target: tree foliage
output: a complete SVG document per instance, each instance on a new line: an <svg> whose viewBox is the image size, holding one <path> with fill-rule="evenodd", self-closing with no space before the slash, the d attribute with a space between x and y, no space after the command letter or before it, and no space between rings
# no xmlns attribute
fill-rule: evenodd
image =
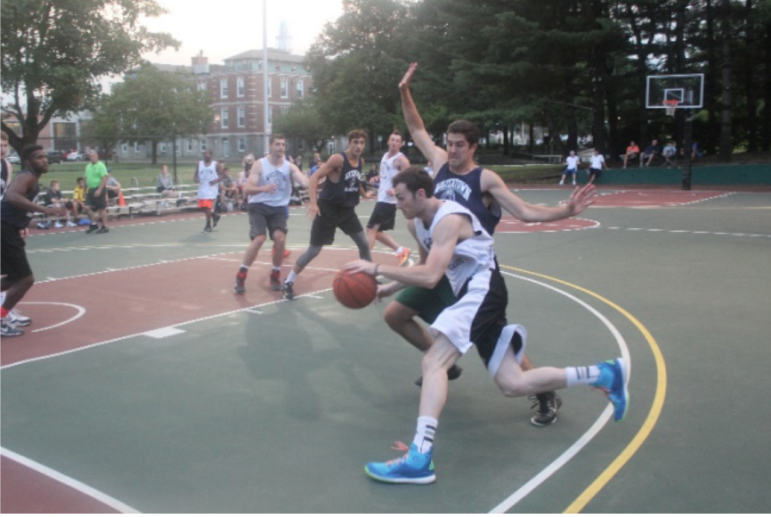
<svg viewBox="0 0 771 517"><path fill-rule="evenodd" d="M25 146L36 143L38 134L49 122L52 117L88 107L97 100L100 92L99 80L105 76L120 74L138 64L143 53L179 45L169 34L149 32L140 22L141 17L155 17L165 12L155 0L2 0L0 40L2 44L2 90L13 99L2 107L4 113L19 122L23 131L18 135L3 123L1 128L8 134L11 145L18 151Z"/></svg>
<svg viewBox="0 0 771 517"><path fill-rule="evenodd" d="M119 140L130 142L150 142L152 149L152 162L157 163L157 145L162 142L170 142L180 137L207 133L214 119L209 105L210 95L206 90L198 91L187 76L161 71L149 64L145 64L127 76L126 80L113 86L112 94L105 98L100 109L96 111L95 121L107 127L117 128Z"/></svg>

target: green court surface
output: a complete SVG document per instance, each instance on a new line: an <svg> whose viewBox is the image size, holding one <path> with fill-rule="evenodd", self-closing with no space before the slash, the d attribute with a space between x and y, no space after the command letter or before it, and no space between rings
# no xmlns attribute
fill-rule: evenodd
<svg viewBox="0 0 771 517"><path fill-rule="evenodd" d="M567 510L594 513L766 513L771 507L768 483L771 455L765 441L771 421L766 402L771 394L768 347L771 238L771 194L721 192L697 202L645 208L598 203L579 217L592 223L578 230L530 227L526 233L496 233L496 252L509 289L509 319L528 328L527 352L536 365L579 366L623 355L631 361L631 407L625 422L614 423L603 395L586 387L561 391L564 404L555 425L538 429L529 424L531 401L501 396L474 350L460 361L465 373L450 384L449 401L439 423L434 458L438 482L427 486L390 486L368 479L363 464L401 456L397 442L409 444L414 432L419 390L412 382L420 375L420 354L394 334L382 320L383 304L352 312L336 303L330 282L339 266L357 257L350 240L342 233L295 282L298 299L290 303L267 289L267 249L251 270L245 297L233 295L232 284L248 237L248 218L242 214L227 215L212 235L201 234L202 218L134 219L103 236L72 232L29 236L28 254L38 283L18 308L40 322L57 302L82 306L85 316L48 332L48 342L76 343L69 352L54 356L42 343L45 332L26 334L22 342L2 341L2 448L80 482L142 513L481 513L486 512L555 513ZM302 209L292 209L288 241L293 251L285 265L292 264L306 247L310 225ZM517 191L528 202L554 205L569 195L563 189ZM395 239L415 248L399 215ZM9 363L7 353L37 354L39 359ZM377 248L375 261L396 261L388 251ZM374 204L365 201L358 210L364 223Z"/></svg>

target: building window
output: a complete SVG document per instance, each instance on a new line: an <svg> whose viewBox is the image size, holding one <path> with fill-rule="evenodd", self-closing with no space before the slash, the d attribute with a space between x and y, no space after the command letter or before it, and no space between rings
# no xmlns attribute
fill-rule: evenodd
<svg viewBox="0 0 771 517"><path fill-rule="evenodd" d="M186 148L187 152L192 152L193 150L193 144L191 139L186 139Z"/></svg>
<svg viewBox="0 0 771 517"><path fill-rule="evenodd" d="M229 126L228 110L227 108L223 108L222 110L221 108L221 128L226 130Z"/></svg>
<svg viewBox="0 0 771 517"><path fill-rule="evenodd" d="M246 110L244 106L239 106L237 109L237 127L241 128L245 127L245 114Z"/></svg>
<svg viewBox="0 0 771 517"><path fill-rule="evenodd" d="M129 148L128 150L128 145L127 143L123 143L121 147L121 153L124 155L128 154Z"/></svg>
<svg viewBox="0 0 771 517"><path fill-rule="evenodd" d="M139 146L138 142L135 142L134 147L134 152L135 154L139 154Z"/></svg>
<svg viewBox="0 0 771 517"><path fill-rule="evenodd" d="M205 82L201 82L197 83L197 89L198 91L202 91L207 89L207 83Z"/></svg>
<svg viewBox="0 0 771 517"><path fill-rule="evenodd" d="M244 97L245 93L244 78L242 77L238 77L237 80L237 97Z"/></svg>
<svg viewBox="0 0 771 517"><path fill-rule="evenodd" d="M229 157L230 153L230 143L228 139L223 137L222 142L223 156L225 157Z"/></svg>
<svg viewBox="0 0 771 517"><path fill-rule="evenodd" d="M246 148L245 138L239 138L237 142L238 142L238 152L241 153L245 152Z"/></svg>
<svg viewBox="0 0 771 517"><path fill-rule="evenodd" d="M220 80L220 90L221 98L227 98L228 96L228 82L227 78Z"/></svg>
<svg viewBox="0 0 771 517"><path fill-rule="evenodd" d="M303 80L298 80L297 85L297 97L299 98L303 98L304 96L304 85Z"/></svg>
<svg viewBox="0 0 771 517"><path fill-rule="evenodd" d="M272 107L268 107L268 123L272 125L273 119L273 111Z"/></svg>
<svg viewBox="0 0 771 517"><path fill-rule="evenodd" d="M166 143L164 142L159 144L159 152L162 154L166 154Z"/></svg>
<svg viewBox="0 0 771 517"><path fill-rule="evenodd" d="M270 77L268 79L268 98L271 98L272 96L272 81Z"/></svg>
<svg viewBox="0 0 771 517"><path fill-rule="evenodd" d="M281 89L281 98L287 98L288 96L288 90L287 81L286 79L282 79L280 83Z"/></svg>
<svg viewBox="0 0 771 517"><path fill-rule="evenodd" d="M202 153L206 151L206 140L204 139L199 140L201 154Z"/></svg>

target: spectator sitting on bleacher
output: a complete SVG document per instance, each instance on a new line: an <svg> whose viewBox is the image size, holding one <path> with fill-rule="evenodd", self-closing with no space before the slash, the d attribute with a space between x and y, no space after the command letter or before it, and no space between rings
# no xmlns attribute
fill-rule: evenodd
<svg viewBox="0 0 771 517"><path fill-rule="evenodd" d="M239 191L234 180L229 176L229 167L223 167L223 172L225 176L219 185L219 201L223 210L221 211L231 211L236 206L238 206L239 198Z"/></svg>
<svg viewBox="0 0 771 517"><path fill-rule="evenodd" d="M571 150L569 156L565 159L566 168L562 175L559 185L563 185L565 181L568 174L572 174L572 184L576 186L576 179L579 161L579 157L576 155L575 151Z"/></svg>
<svg viewBox="0 0 771 517"><path fill-rule="evenodd" d="M664 157L665 161L664 165L667 166L671 165L675 165L674 161L676 157L677 151L674 141L669 141L662 151L662 156Z"/></svg>
<svg viewBox="0 0 771 517"><path fill-rule="evenodd" d="M639 156L640 150L634 141L631 141L629 146L626 148L626 152L623 157L623 168L626 169L627 167L628 160L635 160Z"/></svg>
<svg viewBox="0 0 771 517"><path fill-rule="evenodd" d="M174 189L173 177L169 173L167 165L163 165L161 171L161 172L157 178L157 184L156 188L158 193L165 197L171 197L176 195L176 191Z"/></svg>
<svg viewBox="0 0 771 517"><path fill-rule="evenodd" d="M43 205L52 208L65 208L69 210L73 213L73 218L76 218L73 202L66 199L61 194L59 181L54 180L51 181L49 189L47 189L42 198ZM70 221L65 217L66 227L74 227L78 225L72 221ZM54 225L57 228L63 228L65 225L61 220L57 220ZM50 221L48 221L46 228L50 227ZM38 223L38 227L40 228L43 223Z"/></svg>
<svg viewBox="0 0 771 517"><path fill-rule="evenodd" d="M656 139L653 139L650 145L647 146L643 152L640 157L640 166L650 167L651 163L656 156L660 155L661 150Z"/></svg>
<svg viewBox="0 0 771 517"><path fill-rule="evenodd" d="M120 200L122 192L120 183L111 175L109 175L105 187L107 191L107 195L108 201L110 205L116 205L116 200ZM108 168L108 173L110 172Z"/></svg>
<svg viewBox="0 0 771 517"><path fill-rule="evenodd" d="M73 201L72 199L73 208L72 210L75 217L76 223L78 219L78 215L83 213L85 204L86 196L86 192L87 192L85 179L82 177L78 177L76 180L76 185L73 191Z"/></svg>

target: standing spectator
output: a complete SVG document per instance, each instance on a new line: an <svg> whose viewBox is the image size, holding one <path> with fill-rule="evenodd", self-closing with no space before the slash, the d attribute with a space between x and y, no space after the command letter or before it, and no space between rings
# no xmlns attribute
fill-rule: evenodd
<svg viewBox="0 0 771 517"><path fill-rule="evenodd" d="M109 174L104 163L100 161L97 152L92 150L89 154L90 163L86 165L85 172L85 178L87 189L88 187L84 208L91 221L90 226L86 233L106 233L110 230L106 227L107 215L106 211L107 203L107 190L106 185L109 178ZM97 224L97 220L94 215L94 210L98 211L101 228Z"/></svg>
<svg viewBox="0 0 771 517"><path fill-rule="evenodd" d="M44 206L52 208L64 208L73 212L73 218L75 218L74 206L73 202L64 198L61 193L59 181L52 180L49 188L43 196L43 202ZM73 222L66 219L66 227L73 227L78 226ZM61 221L57 221L54 226L57 228L61 228L65 226Z"/></svg>
<svg viewBox="0 0 771 517"><path fill-rule="evenodd" d="M221 205L221 210L225 210L229 211L238 205L239 197L239 192L237 187L235 181L231 178L229 168L223 165L223 172L225 176L220 183L219 196L219 201Z"/></svg>
<svg viewBox="0 0 771 517"><path fill-rule="evenodd" d="M661 149L656 139L653 139L650 145L647 146L643 152L640 157L640 166L650 167L651 163L656 156L661 154Z"/></svg>
<svg viewBox="0 0 771 517"><path fill-rule="evenodd" d="M603 169L607 168L605 163L604 156L595 148L592 156L590 159L589 178L588 183L590 184L594 182L594 180L599 178L602 170Z"/></svg>
<svg viewBox="0 0 771 517"><path fill-rule="evenodd" d="M309 171L308 177L312 176L320 167L323 163L319 153L317 151L315 154L314 152L314 157L313 164Z"/></svg>
<svg viewBox="0 0 771 517"><path fill-rule="evenodd" d="M43 211L46 215L53 216L66 215L66 209L59 207L42 207L33 202L40 190L39 183L40 177L48 171L47 155L42 146L29 146L22 151L23 169L9 184L0 204L1 248L0 273L2 277L0 288L5 294L0 311L0 334L3 338L19 336L24 333L15 326L25 326L31 324L31 319L24 317L15 317L13 313L16 305L25 295L34 284L35 280L26 255L24 238L31 220L31 213Z"/></svg>
<svg viewBox="0 0 771 517"><path fill-rule="evenodd" d="M0 162L1 167L0 188L0 196L2 196L5 191L6 187L9 183L12 176L12 168L6 157L9 147L8 135L4 132L0 132Z"/></svg>
<svg viewBox="0 0 771 517"><path fill-rule="evenodd" d="M640 154L640 149L634 141L631 141L629 146L627 147L625 152L624 159L623 168L626 169L627 167L628 160L635 160Z"/></svg>
<svg viewBox="0 0 771 517"><path fill-rule="evenodd" d="M239 192L239 197L242 201L240 209L245 210L247 209L247 203L246 196L244 192L244 187L247 181L256 158L251 153L246 155L242 161L243 170L239 174L236 181L236 186Z"/></svg>
<svg viewBox="0 0 771 517"><path fill-rule="evenodd" d="M194 175L194 182L198 184L198 207L204 211L206 218L206 225L203 232L208 233L212 232L212 227L216 227L221 215L212 212L218 196L218 185L224 178L224 169L221 174L217 162L212 160L212 154L210 150L204 151L203 160L199 162Z"/></svg>
<svg viewBox="0 0 771 517"><path fill-rule="evenodd" d="M566 168L558 185L563 185L567 175L569 174L572 175L572 184L576 186L576 178L578 166L579 158L574 151L571 150L569 155L566 159Z"/></svg>
<svg viewBox="0 0 771 517"><path fill-rule="evenodd" d="M167 165L163 165L160 173L157 179L157 184L156 188L158 193L165 197L173 197L176 193L174 187L173 178L169 173Z"/></svg>
<svg viewBox="0 0 771 517"><path fill-rule="evenodd" d="M294 163L300 171L301 173L303 170L303 166L302 168L303 163L303 159L302 155L297 155L295 158Z"/></svg>
<svg viewBox="0 0 771 517"><path fill-rule="evenodd" d="M662 151L662 156L664 157L665 161L664 165L667 166L671 165L675 165L674 161L676 157L677 151L674 141L669 141Z"/></svg>

